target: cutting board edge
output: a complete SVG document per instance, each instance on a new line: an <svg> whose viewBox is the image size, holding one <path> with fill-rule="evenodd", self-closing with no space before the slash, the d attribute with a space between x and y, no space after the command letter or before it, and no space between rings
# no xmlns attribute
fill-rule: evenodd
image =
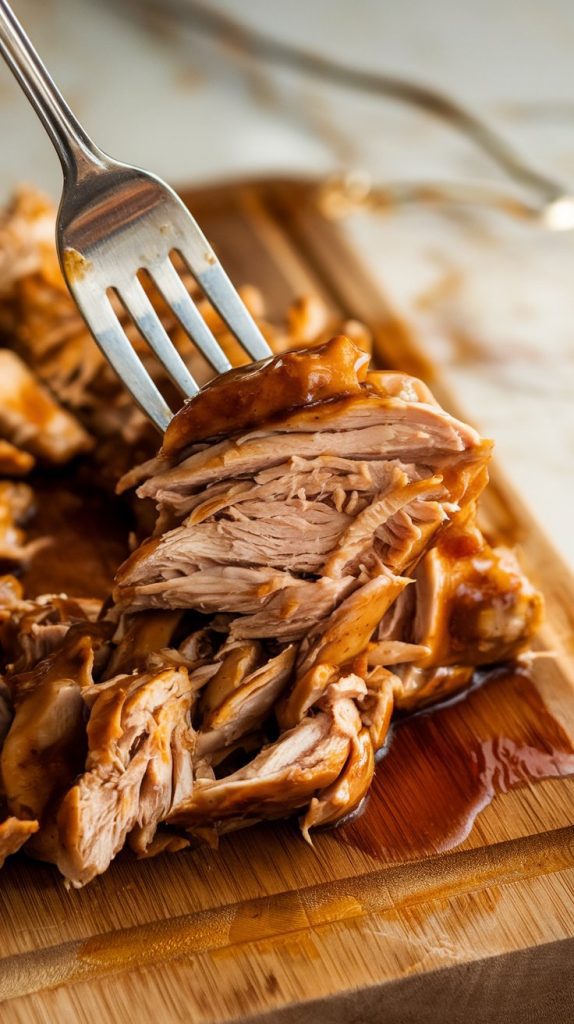
<svg viewBox="0 0 574 1024"><path fill-rule="evenodd" d="M528 879L562 874L574 868L574 825L470 850L453 850L432 857L282 893L272 896L273 912L269 915L270 898L265 896L206 910L117 930L0 959L0 1004L40 991L123 972L205 954L220 954L240 947L256 949L259 944L280 945L288 937L293 941L324 926L341 925L352 921L359 930L367 927L370 918L412 911L423 905L440 904L465 895L474 898L494 887L514 886ZM570 923L574 928L574 907Z"/></svg>

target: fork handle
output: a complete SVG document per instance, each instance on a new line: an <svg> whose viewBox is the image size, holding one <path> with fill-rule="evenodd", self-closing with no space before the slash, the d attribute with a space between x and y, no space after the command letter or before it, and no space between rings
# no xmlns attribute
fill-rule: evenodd
<svg viewBox="0 0 574 1024"><path fill-rule="evenodd" d="M78 180L105 167L108 158L95 145L84 130L66 103L17 18L6 0L0 0L0 52L22 88L50 136L61 162L65 180Z"/></svg>

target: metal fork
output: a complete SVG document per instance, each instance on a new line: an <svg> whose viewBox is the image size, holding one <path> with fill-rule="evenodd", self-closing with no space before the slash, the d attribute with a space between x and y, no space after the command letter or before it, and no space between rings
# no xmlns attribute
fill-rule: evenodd
<svg viewBox="0 0 574 1024"><path fill-rule="evenodd" d="M62 97L6 0L0 0L0 51L49 133L62 165L64 182L56 229L56 242L62 271L67 284L95 340L140 407L162 432L174 415L129 342L110 301L109 292L114 290L163 367L184 397L193 396L200 389L167 334L137 275L145 269L182 326L217 373L228 370L231 364L202 317L169 256L178 252L205 294L247 353L255 360L271 356L271 350L192 215L174 191L155 175L111 159L92 142Z"/></svg>

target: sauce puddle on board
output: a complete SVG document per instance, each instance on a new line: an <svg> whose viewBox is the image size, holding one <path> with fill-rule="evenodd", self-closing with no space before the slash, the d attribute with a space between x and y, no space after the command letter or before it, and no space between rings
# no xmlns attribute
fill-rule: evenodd
<svg viewBox="0 0 574 1024"><path fill-rule="evenodd" d="M388 751L379 763L364 813L334 831L341 842L379 859L397 862L439 853L457 846L469 835L476 817L497 795L538 780L574 774L574 746L563 728L550 713L528 675L518 670L496 670L463 698L440 707L406 717L395 725Z"/></svg>

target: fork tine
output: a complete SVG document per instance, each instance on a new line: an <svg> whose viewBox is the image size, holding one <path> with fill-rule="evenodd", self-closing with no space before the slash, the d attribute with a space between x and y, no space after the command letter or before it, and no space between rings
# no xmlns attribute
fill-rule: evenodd
<svg viewBox="0 0 574 1024"><path fill-rule="evenodd" d="M69 285L84 318L97 343L112 366L139 406L150 418L158 429L163 433L172 418L173 414L134 350L117 317L105 292L98 294L91 290L88 296L84 296L82 287Z"/></svg>
<svg viewBox="0 0 574 1024"><path fill-rule="evenodd" d="M174 383L186 397L190 397L198 392L199 387L180 356L164 328L154 308L137 277L134 277L117 289L120 298L143 336Z"/></svg>
<svg viewBox="0 0 574 1024"><path fill-rule="evenodd" d="M266 340L210 246L207 246L209 258L209 265L206 270L206 257L205 253L198 259L195 244L188 247L178 245L178 249L202 290L224 321L231 332L254 360L265 359L273 354Z"/></svg>
<svg viewBox="0 0 574 1024"><path fill-rule="evenodd" d="M231 368L230 362L203 319L171 261L167 258L146 268L168 304L186 331L210 364L219 373L225 372Z"/></svg>

